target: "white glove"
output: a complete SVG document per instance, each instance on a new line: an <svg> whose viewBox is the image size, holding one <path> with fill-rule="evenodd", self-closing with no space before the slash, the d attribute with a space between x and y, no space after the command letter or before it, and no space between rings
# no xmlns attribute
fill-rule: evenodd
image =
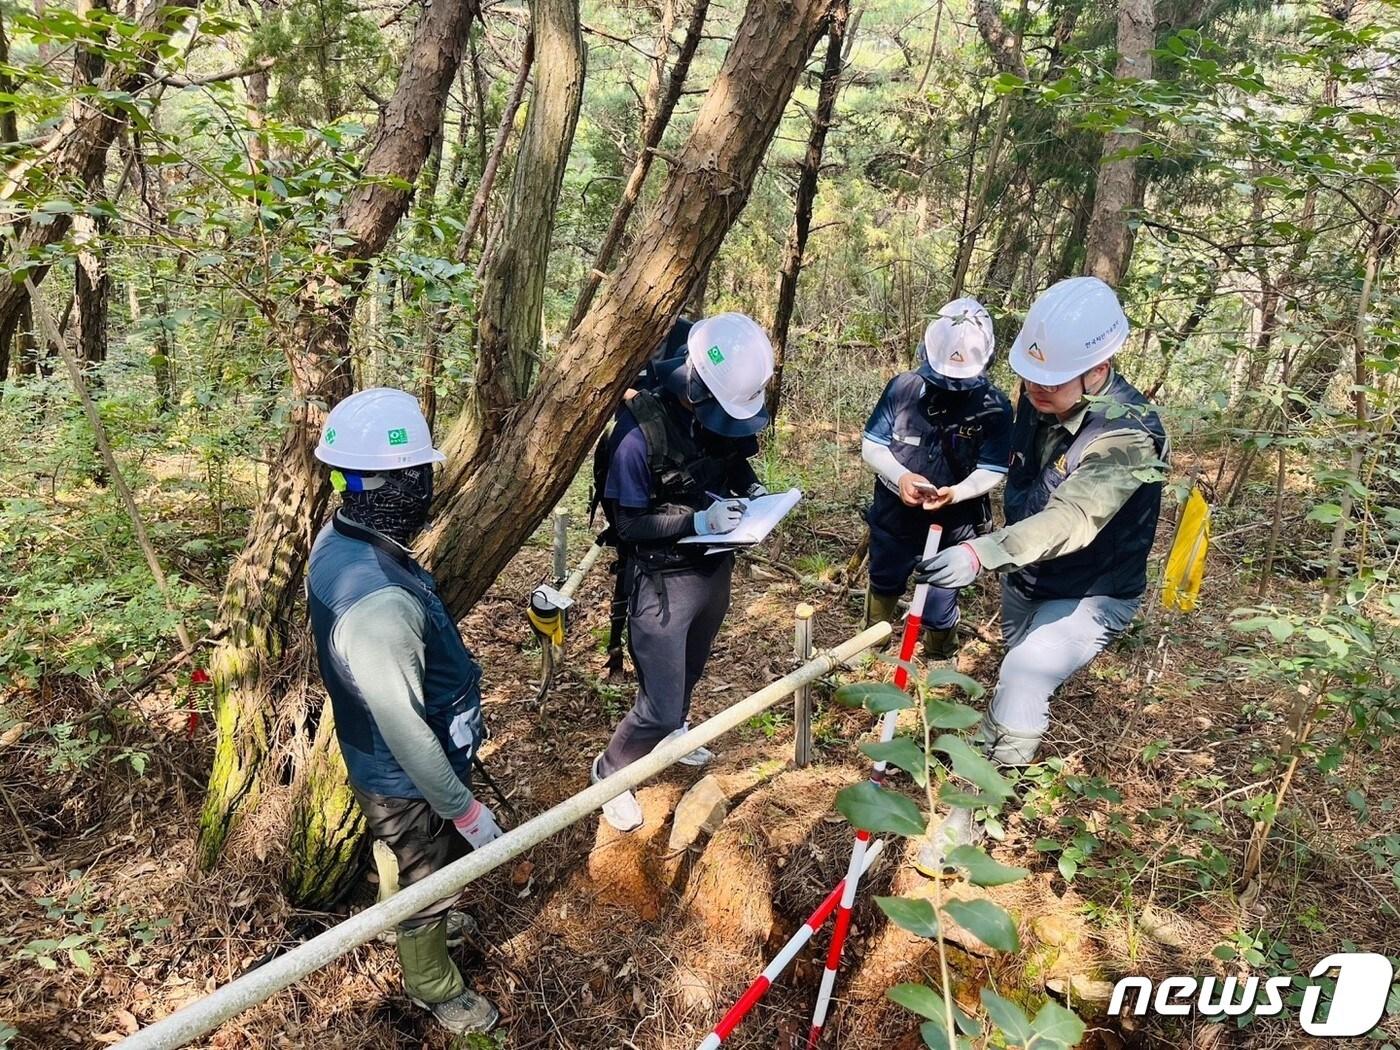
<svg viewBox="0 0 1400 1050"><path fill-rule="evenodd" d="M961 588L974 582L982 570L981 562L972 546L963 542L915 565L915 582L945 588Z"/></svg>
<svg viewBox="0 0 1400 1050"><path fill-rule="evenodd" d="M714 503L705 510L696 512L694 518L696 535L703 536L727 533L736 528L743 516L744 511L743 504L737 500L721 500Z"/></svg>
<svg viewBox="0 0 1400 1050"><path fill-rule="evenodd" d="M453 821L456 828L474 849L478 849L502 835L502 830L497 823L491 810L475 798L467 811Z"/></svg>

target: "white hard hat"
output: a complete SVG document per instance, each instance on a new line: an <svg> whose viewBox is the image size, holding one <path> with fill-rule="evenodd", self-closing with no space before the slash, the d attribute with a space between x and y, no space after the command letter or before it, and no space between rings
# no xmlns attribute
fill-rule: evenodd
<svg viewBox="0 0 1400 1050"><path fill-rule="evenodd" d="M738 313L725 313L699 321L691 328L687 341L687 356L693 370L703 382L725 416L736 422L738 426L728 426L724 420L708 418L697 405L697 412L706 426L721 433L755 433L768 423L764 408L766 387L774 372L774 355L772 345L763 329L748 316Z"/></svg>
<svg viewBox="0 0 1400 1050"><path fill-rule="evenodd" d="M330 466L364 472L379 472L444 461L446 456L433 447L429 429L416 397L405 391L392 388L370 388L347 397L332 408L325 422L315 456Z"/></svg>
<svg viewBox="0 0 1400 1050"><path fill-rule="evenodd" d="M1098 277L1083 276L1061 280L1046 290L1033 302L1010 352L1010 366L1020 377L1035 383L1050 386L1069 381L1111 358L1125 343L1129 332L1129 322L1114 291Z"/></svg>
<svg viewBox="0 0 1400 1050"><path fill-rule="evenodd" d="M963 297L950 302L940 309L938 316L928 325L924 334L924 352L927 363L937 374L955 379L971 379L981 374L990 362L995 346L992 320L986 308L972 297Z"/></svg>

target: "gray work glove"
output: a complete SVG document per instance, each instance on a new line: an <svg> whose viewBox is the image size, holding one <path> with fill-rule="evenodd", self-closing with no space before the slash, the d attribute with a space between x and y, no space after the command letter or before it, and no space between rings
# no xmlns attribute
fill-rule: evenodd
<svg viewBox="0 0 1400 1050"><path fill-rule="evenodd" d="M769 494L769 490L760 482L755 481L747 490L745 496L751 499L755 499Z"/></svg>
<svg viewBox="0 0 1400 1050"><path fill-rule="evenodd" d="M503 831L497 823L491 810L475 798L467 811L453 821L455 827L475 850L503 835Z"/></svg>
<svg viewBox="0 0 1400 1050"><path fill-rule="evenodd" d="M951 589L964 587L974 582L982 569L980 560L970 544L962 543L939 553L931 558L920 561L915 568L915 578L918 583Z"/></svg>
<svg viewBox="0 0 1400 1050"><path fill-rule="evenodd" d="M729 499L717 501L705 510L697 511L694 516L695 530L697 535L704 536L727 533L736 528L743 516L744 511L743 504L737 500Z"/></svg>

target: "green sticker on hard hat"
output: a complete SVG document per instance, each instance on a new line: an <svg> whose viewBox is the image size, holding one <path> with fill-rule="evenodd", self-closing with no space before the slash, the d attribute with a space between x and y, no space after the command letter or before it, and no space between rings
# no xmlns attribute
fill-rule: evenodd
<svg viewBox="0 0 1400 1050"><path fill-rule="evenodd" d="M723 363L724 359L724 355L718 346L714 345L709 348L707 355L712 362L717 365Z"/></svg>
<svg viewBox="0 0 1400 1050"><path fill-rule="evenodd" d="M327 445L331 445L334 443L336 436L336 431L333 429L328 429L325 434L325 440Z"/></svg>
<svg viewBox="0 0 1400 1050"><path fill-rule="evenodd" d="M407 430L403 428L396 428L388 431L388 443L392 446L402 445L407 444L409 439Z"/></svg>

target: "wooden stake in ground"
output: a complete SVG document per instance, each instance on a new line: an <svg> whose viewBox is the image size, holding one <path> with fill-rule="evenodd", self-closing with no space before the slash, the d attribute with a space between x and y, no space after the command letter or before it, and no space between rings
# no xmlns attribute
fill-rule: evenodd
<svg viewBox="0 0 1400 1050"><path fill-rule="evenodd" d="M63 360L93 431L95 440L111 480L117 490L129 517L137 540L168 610L175 616L177 636L183 650L188 651L194 648L170 593L170 587L147 533L138 507L114 456L98 411L89 393L79 364L64 335L30 278L26 276L24 282L32 304L35 316L49 341Z"/></svg>

